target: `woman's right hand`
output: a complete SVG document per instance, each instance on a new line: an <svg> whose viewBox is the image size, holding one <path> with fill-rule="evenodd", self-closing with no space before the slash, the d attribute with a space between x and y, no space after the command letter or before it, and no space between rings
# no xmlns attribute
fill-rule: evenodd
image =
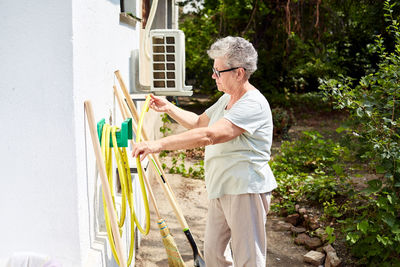
<svg viewBox="0 0 400 267"><path fill-rule="evenodd" d="M149 105L150 108L158 112L163 112L168 113L169 109L169 105L171 105L171 104L167 99L154 96L152 93Z"/></svg>

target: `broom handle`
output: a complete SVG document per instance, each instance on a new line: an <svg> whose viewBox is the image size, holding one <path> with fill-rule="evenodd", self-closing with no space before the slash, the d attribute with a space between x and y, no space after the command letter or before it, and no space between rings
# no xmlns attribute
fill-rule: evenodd
<svg viewBox="0 0 400 267"><path fill-rule="evenodd" d="M116 96L118 104L124 120L125 120L129 118L127 108L124 104L122 96L120 94L117 89L115 85L113 87L115 96ZM144 171L142 171L144 180L150 196L151 201L152 199L153 206L155 210L158 220L162 219L161 218L157 204L151 187L146 175ZM131 146L135 145L134 144L133 140L130 140L130 141ZM135 135L136 133L136 127L133 127L135 131Z"/></svg>
<svg viewBox="0 0 400 267"><path fill-rule="evenodd" d="M160 183L176 215L179 222L180 222L181 226L184 230L189 228L187 223L179 206L178 205L172 189L168 182L165 178L165 174L157 157L153 154L150 156L155 160L157 167L161 172L163 178L159 175L157 171L156 171L159 183ZM115 73L115 74L119 82L127 103L132 114L137 124L139 120L138 112L131 98L124 82L118 70ZM143 139L146 141L149 140L144 129L142 130Z"/></svg>
<svg viewBox="0 0 400 267"><path fill-rule="evenodd" d="M166 222L162 219L158 209L157 205L152 189L148 180L145 174L145 172L141 172L143 173L143 177L147 187L156 213L158 218L157 222L159 226L160 228L160 221L164 221L163 224L161 224L163 228L167 227ZM132 115L129 115L128 108L120 93L117 89L115 85L113 86L114 90L114 94L116 95L117 99L122 115L125 118L123 119L132 118ZM173 245L179 256L179 257L182 261L182 265L175 263L177 264L173 266L185 266L174 241L172 238ZM132 120L132 127L135 132L136 135L137 133L137 127L136 123ZM192 248L197 247L194 242L193 237L191 241L189 236L189 240L190 240ZM164 239L166 232L161 232L161 234ZM164 189L165 185L163 185L164 192L167 194L168 190ZM134 144L133 140L130 140L131 144L132 148ZM166 229L162 230L159 231L166 231ZM156 170L157 175L159 175L157 171ZM185 234L187 235L186 231Z"/></svg>
<svg viewBox="0 0 400 267"><path fill-rule="evenodd" d="M131 98L124 82L120 74L119 70L117 70L114 72L119 82L121 88L125 97L132 114L136 122L136 124L139 120L138 112L137 111Z"/></svg>
<svg viewBox="0 0 400 267"><path fill-rule="evenodd" d="M174 199L170 189L168 188L166 183L162 182L162 180L164 181L160 176L160 175L157 171L157 169L155 169L157 177L159 178L158 180L163 189L165 194L167 195L171 205L177 215L182 213L179 209L179 208L176 204L176 202L171 202L171 199ZM127 116L128 119L127 113L128 115L127 110L126 103L122 101L119 99L118 102L119 104L120 102L124 111L124 116ZM182 218L178 217L178 219L181 225L184 229L188 229L187 223ZM114 90L116 91L117 98L123 98L122 97L116 89L114 86ZM151 189L150 190L150 194L154 204L155 203L156 203L152 192ZM136 130L138 129L133 121L133 129L135 133L136 134L137 134ZM147 188L151 188L149 183L145 177L144 177L146 182ZM161 216L159 215L157 206L155 206L156 211L158 215L159 219L161 219ZM131 144L133 147L133 142L131 139ZM154 158L154 156L152 153L152 158Z"/></svg>
<svg viewBox="0 0 400 267"><path fill-rule="evenodd" d="M88 121L93 147L95 154L96 160L100 175L102 187L103 190L108 212L110 215L110 217L112 232L114 238L119 262L121 267L126 267L127 265L126 257L123 246L119 231L117 220L116 221L117 216L116 212L113 207L110 188L107 179L106 169L101 153L100 145L97 133L95 121L92 106L90 101L85 101L84 104Z"/></svg>
<svg viewBox="0 0 400 267"><path fill-rule="evenodd" d="M119 82L121 88L125 97L127 105L128 105L132 115L136 123L140 122L139 121L139 117L138 112L131 98L124 82L120 74L119 70L115 70L115 74ZM162 168L161 167L160 169L161 165L157 157L152 154L158 166L164 177L165 177L165 174ZM145 129L142 129L142 134L143 140L147 141L149 139L146 133ZM172 189L167 180L165 180L168 186L170 191L173 192ZM176 199L172 192L172 194L173 198L176 203Z"/></svg>

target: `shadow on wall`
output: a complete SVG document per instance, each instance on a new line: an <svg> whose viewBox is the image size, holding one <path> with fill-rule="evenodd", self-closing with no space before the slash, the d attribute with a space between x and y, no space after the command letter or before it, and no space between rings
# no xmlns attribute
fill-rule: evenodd
<svg viewBox="0 0 400 267"><path fill-rule="evenodd" d="M120 5L120 0L109 0L107 1L115 5Z"/></svg>

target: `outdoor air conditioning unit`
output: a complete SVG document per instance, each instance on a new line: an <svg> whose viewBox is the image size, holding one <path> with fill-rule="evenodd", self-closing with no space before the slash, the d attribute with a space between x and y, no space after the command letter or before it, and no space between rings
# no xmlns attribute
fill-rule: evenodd
<svg viewBox="0 0 400 267"><path fill-rule="evenodd" d="M150 31L150 64L151 68L150 81L150 91L157 95L184 96L190 96L194 93L192 91L192 86L185 86L185 38L184 34L181 30L173 29L156 29Z"/></svg>

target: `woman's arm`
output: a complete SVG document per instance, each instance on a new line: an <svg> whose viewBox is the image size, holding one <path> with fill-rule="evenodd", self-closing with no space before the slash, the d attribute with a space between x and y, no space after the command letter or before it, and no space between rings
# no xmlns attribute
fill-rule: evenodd
<svg viewBox="0 0 400 267"><path fill-rule="evenodd" d="M209 120L208 116L204 113L200 115L198 115L193 112L187 111L180 108L176 106L171 104L171 107L167 113L170 116L181 125L188 129L192 129L201 127L205 127L209 124Z"/></svg>
<svg viewBox="0 0 400 267"><path fill-rule="evenodd" d="M150 106L153 110L160 112L165 112L181 125L188 129L192 129L200 127L204 127L208 125L209 120L208 116L204 113L200 115L195 114L195 113L184 110L174 105L165 99L161 98L151 95Z"/></svg>
<svg viewBox="0 0 400 267"><path fill-rule="evenodd" d="M132 154L134 158L141 154L141 161L150 153L157 153L163 150L169 150L188 149L226 142L242 134L245 130L235 125L226 119L222 118L210 127L202 127L193 129L176 135L172 135L158 140L138 143L132 148Z"/></svg>

